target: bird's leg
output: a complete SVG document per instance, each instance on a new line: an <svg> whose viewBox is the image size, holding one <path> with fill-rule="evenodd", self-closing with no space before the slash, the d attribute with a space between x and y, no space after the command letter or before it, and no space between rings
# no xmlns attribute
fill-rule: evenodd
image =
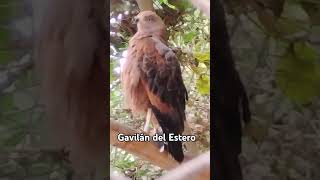
<svg viewBox="0 0 320 180"><path fill-rule="evenodd" d="M152 112L151 108L148 108L147 112L146 121L144 127L144 132L149 134L151 135L156 135L154 134L163 135L163 132L161 127L156 118ZM167 142L160 142L158 143L160 147L160 152L163 152L165 147L165 143ZM149 126L151 120L151 123L153 127L153 128L152 132L149 133Z"/></svg>
<svg viewBox="0 0 320 180"><path fill-rule="evenodd" d="M154 135L157 134L162 135L163 133L162 129L159 124L151 110L151 108L148 108L147 113L146 120L144 128L144 132L149 134L149 125L151 120L151 123L153 127L153 131L151 133L150 131L150 135ZM160 152L163 152L165 147L165 142L161 142L159 143L160 145Z"/></svg>
<svg viewBox="0 0 320 180"><path fill-rule="evenodd" d="M151 124L152 122L153 130L152 134L154 134L163 135L163 131L161 127L153 113L152 112ZM158 151L162 152L164 151L166 142L159 142L158 144L160 145L160 150Z"/></svg>
<svg viewBox="0 0 320 180"><path fill-rule="evenodd" d="M156 134L157 133L162 135L163 133L162 129L156 118L152 112L151 124L152 122L153 130L153 134Z"/></svg>
<svg viewBox="0 0 320 180"><path fill-rule="evenodd" d="M149 126L151 118L152 113L151 108L148 108L147 113L146 120L144 128L144 132L147 133L149 133Z"/></svg>

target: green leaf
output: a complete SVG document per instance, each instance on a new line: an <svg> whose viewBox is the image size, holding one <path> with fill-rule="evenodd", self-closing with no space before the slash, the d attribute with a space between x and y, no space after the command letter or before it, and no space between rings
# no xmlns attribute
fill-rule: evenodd
<svg viewBox="0 0 320 180"><path fill-rule="evenodd" d="M2 95L0 101L0 107L1 111L0 113L7 112L5 111L13 110L14 107L13 96L12 94L8 94L6 95Z"/></svg>
<svg viewBox="0 0 320 180"><path fill-rule="evenodd" d="M168 2L168 0L159 0L159 3L162 3L173 9L176 9L176 7Z"/></svg>
<svg viewBox="0 0 320 180"><path fill-rule="evenodd" d="M275 26L277 33L281 36L286 36L294 34L300 32L304 31L304 27L302 23L294 20L288 19L280 19L276 22L276 26Z"/></svg>
<svg viewBox="0 0 320 180"><path fill-rule="evenodd" d="M283 11L281 18L276 22L275 27L280 36L285 36L290 35L295 33L302 32L308 29L309 27L309 19L307 14L303 8L299 4L286 2Z"/></svg>
<svg viewBox="0 0 320 180"><path fill-rule="evenodd" d="M310 102L313 98L320 95L320 65L316 60L320 57L315 55L314 50L304 44L298 43L294 45L295 52L289 51L287 53L281 60L280 64L278 66L276 77L277 84L286 96L294 102L300 104L306 104Z"/></svg>
<svg viewBox="0 0 320 180"><path fill-rule="evenodd" d="M10 34L9 30L8 30L4 28L0 28L0 48L6 47L9 43L10 41L9 36L9 32Z"/></svg>
<svg viewBox="0 0 320 180"><path fill-rule="evenodd" d="M196 18L200 16L200 10L196 9L194 12L194 17Z"/></svg>
<svg viewBox="0 0 320 180"><path fill-rule="evenodd" d="M198 90L200 94L205 95L211 94L210 93L210 77L207 75L204 75L200 76L197 80L196 85Z"/></svg>
<svg viewBox="0 0 320 180"><path fill-rule="evenodd" d="M14 53L10 51L0 51L0 65L6 65L14 59Z"/></svg>
<svg viewBox="0 0 320 180"><path fill-rule="evenodd" d="M206 74L209 68L205 63L200 62L200 64L199 62L197 66L192 65L194 66L191 66L193 72L198 75L202 75Z"/></svg>
<svg viewBox="0 0 320 180"><path fill-rule="evenodd" d="M196 32L192 31L188 33L183 36L184 41L187 43L191 42L196 35Z"/></svg>
<svg viewBox="0 0 320 180"><path fill-rule="evenodd" d="M187 9L187 8L191 8L193 7L189 0L168 0L169 3L174 6L178 9L183 11Z"/></svg>
<svg viewBox="0 0 320 180"><path fill-rule="evenodd" d="M206 62L210 61L210 51L206 51L204 52L195 52L194 57L201 62Z"/></svg>
<svg viewBox="0 0 320 180"><path fill-rule="evenodd" d="M0 22L7 21L11 18L12 18L15 13L16 7L13 2L6 2L1 0L0 5Z"/></svg>
<svg viewBox="0 0 320 180"><path fill-rule="evenodd" d="M298 42L294 44L294 48L295 56L296 54L297 58L307 60L314 61L312 60L317 60L318 56L319 57L315 49L310 46L309 44L301 42Z"/></svg>
<svg viewBox="0 0 320 180"><path fill-rule="evenodd" d="M286 2L284 5L283 14L282 12L282 17L288 18L288 19L304 21L309 21L308 15L301 5L296 3L290 3Z"/></svg>

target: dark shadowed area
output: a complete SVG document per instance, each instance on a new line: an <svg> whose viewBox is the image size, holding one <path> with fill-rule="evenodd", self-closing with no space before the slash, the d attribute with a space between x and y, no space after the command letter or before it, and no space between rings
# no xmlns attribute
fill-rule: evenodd
<svg viewBox="0 0 320 180"><path fill-rule="evenodd" d="M316 1L301 0L301 1L288 0L272 1L225 1L226 19L235 63L248 94L252 116L251 123L243 130L244 136L242 140L242 153L240 157L244 179L253 179L257 180L268 179L276 180L287 179L319 179L320 155L319 147L320 143L319 135L320 129L320 85L320 49L319 42L320 32L319 15L320 3Z"/></svg>

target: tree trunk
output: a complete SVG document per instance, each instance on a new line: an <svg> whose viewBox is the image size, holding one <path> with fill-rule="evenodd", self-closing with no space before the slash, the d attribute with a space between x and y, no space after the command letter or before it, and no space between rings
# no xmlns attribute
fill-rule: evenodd
<svg viewBox="0 0 320 180"><path fill-rule="evenodd" d="M147 10L151 11L154 11L153 5L153 1L151 0L136 0L137 3L139 7L140 11L149 11Z"/></svg>
<svg viewBox="0 0 320 180"><path fill-rule="evenodd" d="M73 179L85 179L90 178L101 179L98 174L102 174L106 172L107 154L107 128L109 128L108 120L106 116L107 112L106 92L108 92L106 82L108 82L107 55L106 51L108 47L106 37L105 19L107 10L105 0L48 0L34 7L36 13L34 29L36 40L34 55L37 69L41 76L41 80L43 100L46 107L48 122L48 127L51 138L50 144L59 147L64 147L70 151L70 159L75 170L75 175Z"/></svg>

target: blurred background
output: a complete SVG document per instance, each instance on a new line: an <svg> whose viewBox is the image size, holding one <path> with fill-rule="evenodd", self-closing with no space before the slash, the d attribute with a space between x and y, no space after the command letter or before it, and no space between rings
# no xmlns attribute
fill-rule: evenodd
<svg viewBox="0 0 320 180"><path fill-rule="evenodd" d="M23 179L28 180L61 179L66 179L71 170L67 164L62 158L61 150L41 148L46 138L44 135L46 131L44 124L45 120L44 108L39 97L39 81L34 66L33 50L34 36L39 16L40 10L44 10L41 6L46 1L30 0L1 0L0 3L0 179L7 180L19 180Z"/></svg>
<svg viewBox="0 0 320 180"><path fill-rule="evenodd" d="M320 98L320 18L320 1L308 0L267 0L245 1L233 1L227 0L225 4L227 15L227 20L233 53L237 67L248 92L252 114L252 122L245 131L246 135L243 139L243 151L241 158L243 169L244 179L265 180L294 180L303 179L316 180L320 178Z"/></svg>

